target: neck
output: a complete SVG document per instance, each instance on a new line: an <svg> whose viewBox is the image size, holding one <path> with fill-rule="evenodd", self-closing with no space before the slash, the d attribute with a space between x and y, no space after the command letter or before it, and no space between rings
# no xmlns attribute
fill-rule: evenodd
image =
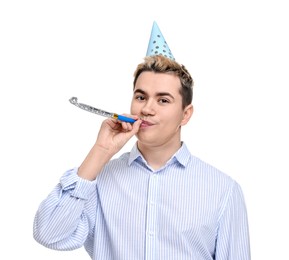
<svg viewBox="0 0 289 260"><path fill-rule="evenodd" d="M145 144L140 142L137 143L138 147L138 148L149 165L151 167L155 170L159 169L164 166L171 157L178 151L181 146L181 141L179 140L178 142L168 143L161 145L156 146L148 145Z"/></svg>

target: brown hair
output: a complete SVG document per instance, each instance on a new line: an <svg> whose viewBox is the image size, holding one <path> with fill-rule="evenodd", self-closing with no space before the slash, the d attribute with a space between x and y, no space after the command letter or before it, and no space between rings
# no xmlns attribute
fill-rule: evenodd
<svg viewBox="0 0 289 260"><path fill-rule="evenodd" d="M135 87L136 82L140 74L145 71L150 71L158 73L173 73L179 77L181 83L181 87L179 91L182 97L182 105L183 109L188 105L192 103L193 93L193 86L194 82L191 76L187 70L184 65L180 64L175 61L165 57L161 55L156 55L152 56L148 56L144 58L144 62L138 65L134 73L134 77L133 86Z"/></svg>

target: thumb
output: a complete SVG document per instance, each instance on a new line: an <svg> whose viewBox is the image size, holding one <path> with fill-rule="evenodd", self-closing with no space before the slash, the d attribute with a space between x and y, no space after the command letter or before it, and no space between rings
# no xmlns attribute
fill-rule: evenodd
<svg viewBox="0 0 289 260"><path fill-rule="evenodd" d="M141 125L142 121L143 120L139 119L133 123L133 126L132 131L129 132L133 135L134 135L138 132Z"/></svg>

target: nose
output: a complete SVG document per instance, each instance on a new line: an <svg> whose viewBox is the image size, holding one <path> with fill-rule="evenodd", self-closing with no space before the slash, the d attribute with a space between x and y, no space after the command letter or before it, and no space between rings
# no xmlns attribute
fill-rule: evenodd
<svg viewBox="0 0 289 260"><path fill-rule="evenodd" d="M155 115L155 110L153 102L153 100L147 100L149 101L145 102L141 110L142 115L147 116L151 116Z"/></svg>

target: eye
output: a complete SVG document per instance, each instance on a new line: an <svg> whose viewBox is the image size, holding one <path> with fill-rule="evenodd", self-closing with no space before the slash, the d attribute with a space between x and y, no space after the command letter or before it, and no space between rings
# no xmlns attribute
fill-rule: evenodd
<svg viewBox="0 0 289 260"><path fill-rule="evenodd" d="M137 95L136 94L135 99L141 101L145 100L145 97L142 95Z"/></svg>
<svg viewBox="0 0 289 260"><path fill-rule="evenodd" d="M159 103L165 104L166 103L170 103L170 101L168 99L162 98L160 100L159 98Z"/></svg>

